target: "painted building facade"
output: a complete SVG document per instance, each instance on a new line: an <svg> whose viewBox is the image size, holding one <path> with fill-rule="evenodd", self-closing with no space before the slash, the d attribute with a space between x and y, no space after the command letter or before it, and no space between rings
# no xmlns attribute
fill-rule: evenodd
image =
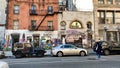
<svg viewBox="0 0 120 68"><path fill-rule="evenodd" d="M62 39L66 38L64 39L66 39L66 43L71 43L77 45L75 46L87 45L85 46L90 46L92 45L92 41L95 40L94 37L94 28L95 30L94 26L95 26L94 24L93 13L92 9L91 11L88 11L84 10L86 11L82 10L84 9L80 10L81 8L82 7L78 6L77 0L60 0L60 5L59 3L61 10L60 8L61 13L59 13L58 20L59 25L58 23L59 30L58 37ZM92 4L92 1L91 2Z"/></svg>
<svg viewBox="0 0 120 68"><path fill-rule="evenodd" d="M11 41L12 39L12 45L16 42L23 42L23 38L25 39L24 42L33 42L34 45L39 45L39 42L42 41L45 43L46 40L50 40L59 37L57 36L58 34L58 26L55 25L58 25L58 21L57 17L58 11L58 0L6 0L8 1L7 4L7 9L8 13L6 14L8 14L7 19L7 25L6 36L8 36Z"/></svg>
<svg viewBox="0 0 120 68"><path fill-rule="evenodd" d="M109 41L120 42L120 1L118 0L93 0L94 4L94 14L95 26L95 30L96 34L95 32L95 37L96 39L100 39L105 41Z"/></svg>
<svg viewBox="0 0 120 68"><path fill-rule="evenodd" d="M94 30L94 26L93 17L93 12L81 11L78 12L74 11L64 11L63 13L59 15L59 21L58 19L59 23L59 37L61 37L61 40L64 36L66 38L66 42L69 42L67 43L71 42L77 45L78 44L82 44L80 45L85 44L86 44L90 46L92 43L93 38L94 40L94 32L93 34Z"/></svg>
<svg viewBox="0 0 120 68"><path fill-rule="evenodd" d="M0 6L0 46L2 46L4 42L5 33L5 29L6 17L6 0L0 0L1 5Z"/></svg>

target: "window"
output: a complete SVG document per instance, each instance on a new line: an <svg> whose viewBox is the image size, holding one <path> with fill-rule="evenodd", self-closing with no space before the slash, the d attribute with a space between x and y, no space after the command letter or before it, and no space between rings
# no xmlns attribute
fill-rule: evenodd
<svg viewBox="0 0 120 68"><path fill-rule="evenodd" d="M31 43L32 41L32 36L27 36L27 42Z"/></svg>
<svg viewBox="0 0 120 68"><path fill-rule="evenodd" d="M69 44L70 48L75 48L75 46L74 45L70 45Z"/></svg>
<svg viewBox="0 0 120 68"><path fill-rule="evenodd" d="M120 23L120 12L116 12L115 15L115 23Z"/></svg>
<svg viewBox="0 0 120 68"><path fill-rule="evenodd" d="M64 45L64 48L70 48L70 46L68 45Z"/></svg>
<svg viewBox="0 0 120 68"><path fill-rule="evenodd" d="M39 47L39 34L33 34L33 45L35 48Z"/></svg>
<svg viewBox="0 0 120 68"><path fill-rule="evenodd" d="M36 5L32 5L31 9L31 13L34 14L36 14Z"/></svg>
<svg viewBox="0 0 120 68"><path fill-rule="evenodd" d="M64 0L59 0L59 5L66 5L66 1Z"/></svg>
<svg viewBox="0 0 120 68"><path fill-rule="evenodd" d="M42 6L46 5L45 4L45 0L42 0Z"/></svg>
<svg viewBox="0 0 120 68"><path fill-rule="evenodd" d="M104 36L104 31L103 30L99 30L99 36L102 37Z"/></svg>
<svg viewBox="0 0 120 68"><path fill-rule="evenodd" d="M64 48L64 46L59 47L62 48Z"/></svg>
<svg viewBox="0 0 120 68"><path fill-rule="evenodd" d="M31 25L32 29L35 29L36 27L36 20L31 20Z"/></svg>
<svg viewBox="0 0 120 68"><path fill-rule="evenodd" d="M63 0L59 0L59 5L63 5Z"/></svg>
<svg viewBox="0 0 120 68"><path fill-rule="evenodd" d="M14 14L19 14L19 5L14 5Z"/></svg>
<svg viewBox="0 0 120 68"><path fill-rule="evenodd" d="M108 43L107 42L103 42L102 45L108 45Z"/></svg>
<svg viewBox="0 0 120 68"><path fill-rule="evenodd" d="M61 25L61 30L65 30L66 28L66 23L67 22L63 21L59 24Z"/></svg>
<svg viewBox="0 0 120 68"><path fill-rule="evenodd" d="M53 12L53 6L48 6L48 14L52 14Z"/></svg>
<svg viewBox="0 0 120 68"><path fill-rule="evenodd" d="M114 18L113 14L114 16L113 12L106 12L106 23L111 24L115 23L114 22L113 19Z"/></svg>
<svg viewBox="0 0 120 68"><path fill-rule="evenodd" d="M107 4L113 4L113 0L107 0Z"/></svg>
<svg viewBox="0 0 120 68"><path fill-rule="evenodd" d="M93 23L89 22L87 24L87 29L91 29L90 30L92 29L92 24Z"/></svg>
<svg viewBox="0 0 120 68"><path fill-rule="evenodd" d="M75 46L68 44L69 45L64 45L64 48L75 48Z"/></svg>
<svg viewBox="0 0 120 68"><path fill-rule="evenodd" d="M13 23L13 29L16 30L18 29L19 25L19 21L18 20L14 20Z"/></svg>
<svg viewBox="0 0 120 68"><path fill-rule="evenodd" d="M115 0L115 3L118 5L120 5L120 0Z"/></svg>
<svg viewBox="0 0 120 68"><path fill-rule="evenodd" d="M104 0L98 0L98 4L104 4Z"/></svg>
<svg viewBox="0 0 120 68"><path fill-rule="evenodd" d="M105 11L98 11L98 17L99 23L104 24L105 24Z"/></svg>
<svg viewBox="0 0 120 68"><path fill-rule="evenodd" d="M53 25L53 21L48 21L48 29L50 29L51 30L53 26L51 25Z"/></svg>
<svg viewBox="0 0 120 68"><path fill-rule="evenodd" d="M107 33L107 40L110 41L117 41L117 32L113 32L109 31Z"/></svg>
<svg viewBox="0 0 120 68"><path fill-rule="evenodd" d="M74 21L70 24L70 28L75 29L83 28L82 27L82 26L80 22L76 20Z"/></svg>

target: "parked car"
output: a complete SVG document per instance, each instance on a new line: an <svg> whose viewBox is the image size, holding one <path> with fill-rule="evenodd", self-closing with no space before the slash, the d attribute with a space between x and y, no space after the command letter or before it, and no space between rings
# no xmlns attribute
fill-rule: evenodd
<svg viewBox="0 0 120 68"><path fill-rule="evenodd" d="M101 41L102 43L101 47L102 45L102 52L101 50L102 54L107 55L109 55L113 53L120 53L120 43L111 42ZM93 51L95 51L95 50L96 44L95 46L96 42L93 47Z"/></svg>
<svg viewBox="0 0 120 68"><path fill-rule="evenodd" d="M7 62L1 61L0 62L0 68L9 68L9 66Z"/></svg>
<svg viewBox="0 0 120 68"><path fill-rule="evenodd" d="M34 47L29 43L15 43L13 49L13 54L16 58L20 58L26 56L35 56L33 55L38 56L40 56L41 57L42 55L43 57L46 51L42 48L40 47Z"/></svg>
<svg viewBox="0 0 120 68"><path fill-rule="evenodd" d="M51 52L54 57L54 55L60 57L61 57L65 55L77 55L84 56L88 55L88 51L85 49L76 47L75 45L71 44L62 44L57 46L53 48L52 48Z"/></svg>

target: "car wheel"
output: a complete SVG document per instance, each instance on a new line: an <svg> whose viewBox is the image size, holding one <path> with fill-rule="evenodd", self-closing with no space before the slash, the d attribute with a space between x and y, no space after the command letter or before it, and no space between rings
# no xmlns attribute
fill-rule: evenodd
<svg viewBox="0 0 120 68"><path fill-rule="evenodd" d="M87 54L83 51L81 51L80 54L80 56L85 56Z"/></svg>
<svg viewBox="0 0 120 68"><path fill-rule="evenodd" d="M62 52L58 52L57 55L58 57L62 57L63 55L63 53Z"/></svg>
<svg viewBox="0 0 120 68"><path fill-rule="evenodd" d="M110 51L108 50L104 50L104 55L109 55L110 53Z"/></svg>

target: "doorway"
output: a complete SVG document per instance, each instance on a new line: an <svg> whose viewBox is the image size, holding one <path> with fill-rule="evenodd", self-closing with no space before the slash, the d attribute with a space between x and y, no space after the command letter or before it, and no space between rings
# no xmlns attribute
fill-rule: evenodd
<svg viewBox="0 0 120 68"><path fill-rule="evenodd" d="M39 47L39 34L34 34L33 37L33 45L35 48Z"/></svg>
<svg viewBox="0 0 120 68"><path fill-rule="evenodd" d="M20 34L18 33L14 33L16 34L11 34L12 40L12 50L13 52L14 43L19 42L19 40Z"/></svg>

